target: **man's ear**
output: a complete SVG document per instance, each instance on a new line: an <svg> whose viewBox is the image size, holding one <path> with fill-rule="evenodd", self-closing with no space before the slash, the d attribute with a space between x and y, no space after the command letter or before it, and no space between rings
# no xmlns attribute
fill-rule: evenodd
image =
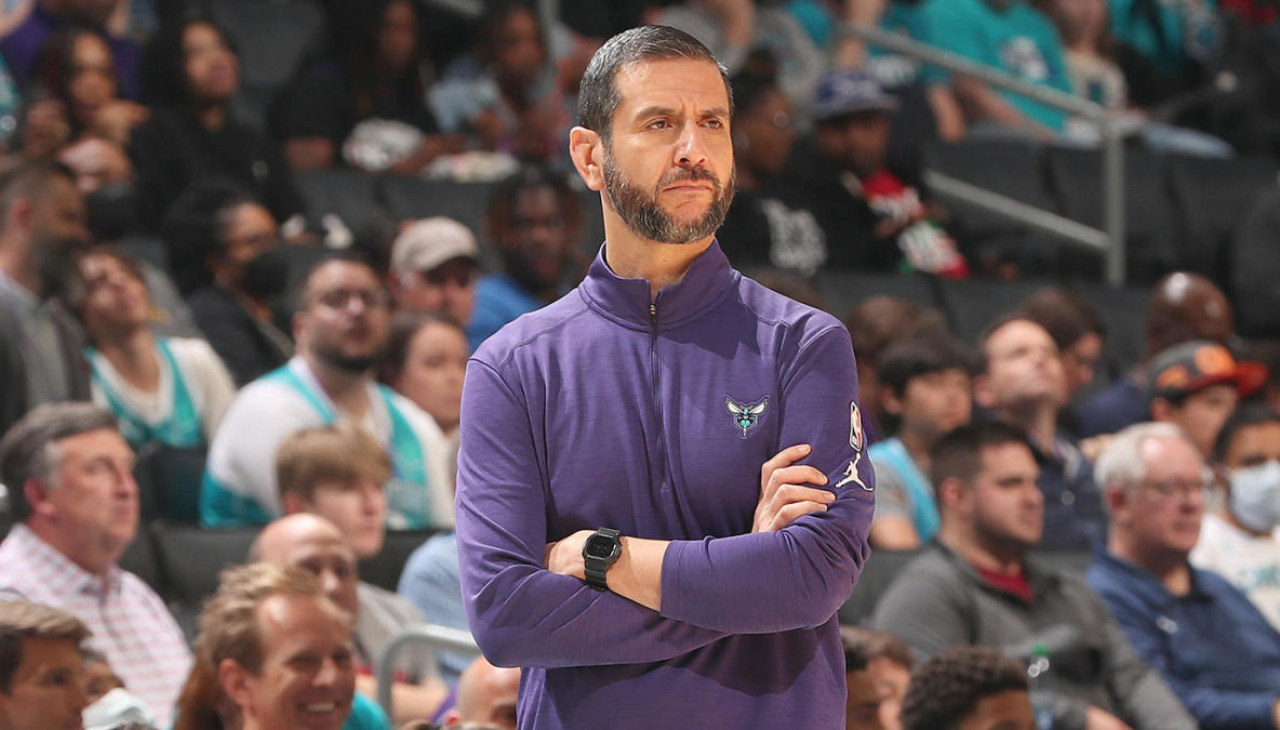
<svg viewBox="0 0 1280 730"><path fill-rule="evenodd" d="M281 499L282 508L285 515L290 515L307 511L309 505L308 501L296 492L290 491L282 494Z"/></svg>
<svg viewBox="0 0 1280 730"><path fill-rule="evenodd" d="M937 495L939 510L945 509L958 515L967 516L973 512L973 490L965 481L957 477L950 477L942 481L937 487Z"/></svg>
<svg viewBox="0 0 1280 730"><path fill-rule="evenodd" d="M1123 519L1132 500L1132 497L1126 489L1120 486L1114 485L1105 485L1103 488L1103 499L1108 512L1112 520Z"/></svg>
<svg viewBox="0 0 1280 730"><path fill-rule="evenodd" d="M48 499L49 488L43 480L34 477L27 479L23 486L24 496L30 508L31 514L47 518L55 517L57 511L55 506Z"/></svg>
<svg viewBox="0 0 1280 730"><path fill-rule="evenodd" d="M250 675L248 671L236 661L228 658L219 663L217 670L217 680L224 693L239 707L243 707L249 704L251 698L249 685Z"/></svg>
<svg viewBox="0 0 1280 730"><path fill-rule="evenodd" d="M901 416L903 409L903 401L889 387L882 387L880 390L880 398L883 410L887 413L896 416Z"/></svg>
<svg viewBox="0 0 1280 730"><path fill-rule="evenodd" d="M579 126L575 126L570 133L569 145L571 158L578 173L588 188L595 191L600 191L604 189L603 165L603 140L598 132Z"/></svg>
<svg viewBox="0 0 1280 730"><path fill-rule="evenodd" d="M1171 402L1164 398L1156 398L1151 401L1150 412L1152 420L1158 422L1168 422L1174 420L1175 408Z"/></svg>
<svg viewBox="0 0 1280 730"><path fill-rule="evenodd" d="M989 378L984 374L975 375L972 381L973 385L973 399L976 404L982 408L991 409L995 407L995 396L990 386Z"/></svg>

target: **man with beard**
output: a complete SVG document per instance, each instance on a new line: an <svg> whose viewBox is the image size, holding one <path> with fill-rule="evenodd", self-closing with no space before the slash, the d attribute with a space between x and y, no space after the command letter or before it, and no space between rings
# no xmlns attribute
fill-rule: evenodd
<svg viewBox="0 0 1280 730"><path fill-rule="evenodd" d="M835 614L865 564L875 477L865 452L849 332L835 318L774 293L733 271L714 237L733 196L732 101L724 70L700 42L676 29L647 25L614 36L594 55L581 83L578 126L570 133L570 154L583 181L601 195L607 242L580 287L540 311L523 316L486 341L469 362L463 399L457 511L462 592L472 631L485 656L497 666L522 666L519 728L840 727L845 717L845 663Z"/></svg>
<svg viewBox="0 0 1280 730"><path fill-rule="evenodd" d="M511 176L496 188L489 203L486 219L487 233L501 257L502 270L482 279L476 286L474 311L466 327L472 352L487 338L520 315L539 309L560 296L573 259L575 241L581 229L582 213L576 196L563 179L543 168L526 167Z"/></svg>
<svg viewBox="0 0 1280 730"><path fill-rule="evenodd" d="M41 162L21 166L0 180L0 435L37 404L68 399L87 400L90 394L87 364L83 356L84 337L56 298L70 290L76 279L75 254L89 244L83 200L76 187L73 174L64 166Z"/></svg>
<svg viewBox="0 0 1280 730"><path fill-rule="evenodd" d="M246 386L232 403L213 438L200 495L201 522L211 526L263 524L283 514L277 486L276 451L286 437L301 430L345 419L373 434L391 455L393 474L385 489L388 501L387 525L393 529L418 529L453 525L447 445L436 423L415 405L374 380L374 370L386 343L389 325L389 298L372 267L354 258L333 258L318 264L305 279L293 325L298 354L285 365Z"/></svg>
<svg viewBox="0 0 1280 730"><path fill-rule="evenodd" d="M932 450L932 473L942 525L936 539L898 577L878 604L873 626L901 637L924 659L961 644L991 646L1036 667L1033 700L1039 714L1052 716L1052 727L1094 730L1195 728L1195 724L1157 672L1141 661L1101 601L1079 577L1070 576L1027 553L1039 544L1044 527L1045 497L1036 485L1039 469L1029 441L1017 427L999 422L980 422L957 429L940 440Z"/></svg>

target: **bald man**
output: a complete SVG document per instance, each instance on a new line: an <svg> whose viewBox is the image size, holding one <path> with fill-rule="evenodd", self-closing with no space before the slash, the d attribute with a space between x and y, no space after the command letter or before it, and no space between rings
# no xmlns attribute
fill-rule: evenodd
<svg viewBox="0 0 1280 730"><path fill-rule="evenodd" d="M478 657L461 676L458 686L456 706L444 715L443 724L447 727L461 726L465 723L482 723L510 730L516 730L517 698L521 671L517 668L505 668L495 667L482 657Z"/></svg>
<svg viewBox="0 0 1280 730"><path fill-rule="evenodd" d="M1195 340L1203 340L1226 345L1234 333L1233 310L1225 294L1212 282L1201 275L1184 272L1176 272L1161 279L1154 287L1148 302L1145 351L1142 361L1132 370L1096 396L1082 411L1080 422L1082 437L1110 434L1149 418L1148 365L1157 354L1175 345Z"/></svg>
<svg viewBox="0 0 1280 730"><path fill-rule="evenodd" d="M410 625L426 623L425 617L411 605L394 594L358 580L358 567L355 553L340 530L329 520L307 513L299 513L276 520L263 529L249 553L252 560L299 567L310 571L320 579L329 598L356 617L355 640L358 667L357 689L369 697L377 697L377 683L374 674L376 663L386 645L397 632ZM448 694L448 689L439 677L434 658L428 649L402 653L397 665L396 682L393 688L394 722L397 726L413 720L433 717Z"/></svg>

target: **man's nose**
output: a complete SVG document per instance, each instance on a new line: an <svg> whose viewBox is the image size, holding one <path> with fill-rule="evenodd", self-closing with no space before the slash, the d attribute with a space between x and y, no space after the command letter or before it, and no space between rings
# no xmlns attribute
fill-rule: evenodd
<svg viewBox="0 0 1280 730"><path fill-rule="evenodd" d="M705 164L708 160L707 150L701 126L694 122L685 126L678 141L676 151L676 165L685 168L696 168Z"/></svg>

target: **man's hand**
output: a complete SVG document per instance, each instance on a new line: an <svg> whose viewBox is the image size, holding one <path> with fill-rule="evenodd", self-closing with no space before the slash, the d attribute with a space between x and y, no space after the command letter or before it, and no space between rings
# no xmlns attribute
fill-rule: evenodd
<svg viewBox="0 0 1280 730"><path fill-rule="evenodd" d="M1130 726L1125 723L1113 715L1095 706L1090 706L1086 713L1086 730L1131 730Z"/></svg>
<svg viewBox="0 0 1280 730"><path fill-rule="evenodd" d="M583 548L588 537L594 534L595 530L580 530L558 541L547 544L544 553L544 567L551 572L585 580L585 560L582 554Z"/></svg>
<svg viewBox="0 0 1280 730"><path fill-rule="evenodd" d="M807 484L825 485L828 481L825 475L814 467L805 465L791 466L797 461L809 455L811 448L809 444L800 444L785 449L763 464L761 470L761 495L754 516L752 532L779 531L801 516L814 512L826 511L827 505L835 500L835 495L827 490L803 486Z"/></svg>

